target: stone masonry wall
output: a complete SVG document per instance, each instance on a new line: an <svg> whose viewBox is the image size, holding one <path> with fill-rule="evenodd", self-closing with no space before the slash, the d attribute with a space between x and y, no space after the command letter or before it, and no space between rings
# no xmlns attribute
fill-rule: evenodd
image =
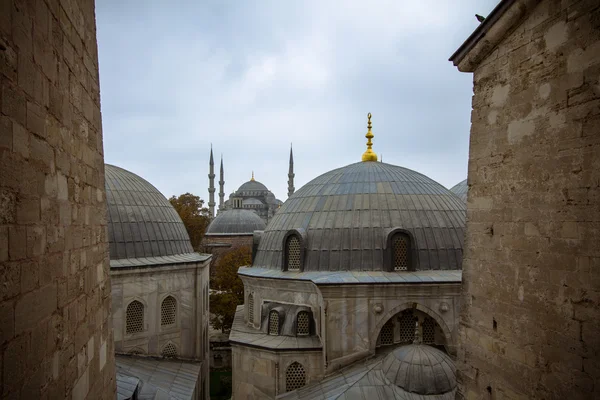
<svg viewBox="0 0 600 400"><path fill-rule="evenodd" d="M113 339L110 321L110 291L104 183L104 174L94 0L1 0L0 5L0 355L0 398L47 399L113 399L115 395L115 377Z"/></svg>
<svg viewBox="0 0 600 400"><path fill-rule="evenodd" d="M459 375L462 395L469 399L589 399L600 396L600 160L600 3L596 0L568 1L546 0L541 2L511 30L499 45L475 70L469 169L469 183L463 299L464 308L460 326Z"/></svg>

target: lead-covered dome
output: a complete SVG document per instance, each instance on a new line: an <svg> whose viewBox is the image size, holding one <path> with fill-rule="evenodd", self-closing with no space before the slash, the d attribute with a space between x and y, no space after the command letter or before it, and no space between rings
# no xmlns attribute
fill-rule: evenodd
<svg viewBox="0 0 600 400"><path fill-rule="evenodd" d="M467 200L467 194L468 190L467 179L466 179L453 186L450 190L450 191L460 198L465 204Z"/></svg>
<svg viewBox="0 0 600 400"><path fill-rule="evenodd" d="M301 248L299 259L291 258L294 266L303 271L376 270L389 270L385 258L390 249L389 238L394 231L401 231L410 237L410 258L414 269L425 270L452 270L461 268L465 218L465 206L458 198L437 182L417 172L404 168L379 162L358 162L326 173L314 179L294 193L282 206L270 221L261 238L253 266L282 270L284 241L292 234L297 234L298 240L292 244Z"/></svg>
<svg viewBox="0 0 600 400"><path fill-rule="evenodd" d="M265 230L265 222L254 212L242 209L233 209L220 212L216 218L209 225L206 232L206 236L217 235L230 235L251 234L256 230Z"/></svg>
<svg viewBox="0 0 600 400"><path fill-rule="evenodd" d="M192 253L194 252L190 242L189 236L181 219L176 211L166 198L151 184L136 174L116 166L105 164L105 181L108 216L109 249L111 260L122 259L135 259L153 257L160 257Z"/></svg>
<svg viewBox="0 0 600 400"><path fill-rule="evenodd" d="M255 180L251 180L246 182L239 187L238 192L259 191L268 191L267 187L263 184L262 183Z"/></svg>
<svg viewBox="0 0 600 400"><path fill-rule="evenodd" d="M456 371L454 363L448 355L442 351L431 346L423 344L411 344L397 348L385 357L382 364L382 371L387 379L393 384L408 392L423 395L439 395L453 391L456 387Z"/></svg>

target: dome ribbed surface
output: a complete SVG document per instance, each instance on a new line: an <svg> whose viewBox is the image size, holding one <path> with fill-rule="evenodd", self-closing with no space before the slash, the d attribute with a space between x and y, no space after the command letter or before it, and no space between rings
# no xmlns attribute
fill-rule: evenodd
<svg viewBox="0 0 600 400"><path fill-rule="evenodd" d="M382 371L389 381L399 387L409 392L424 395L439 395L452 391L456 386L456 370L453 362L449 356L440 350L428 345L418 344L412 344L399 347L386 356L382 364Z"/></svg>
<svg viewBox="0 0 600 400"><path fill-rule="evenodd" d="M270 221L262 236L253 266L265 268L281 269L282 263L283 237L291 229L303 229L306 233L304 271L373 270L384 270L384 247L391 229L400 228L409 232L414 239L412 252L416 269L423 270L449 270L461 268L465 220L465 206L459 199L440 184L421 174L405 168L378 162L359 162L325 173L303 186L288 199Z"/></svg>
<svg viewBox="0 0 600 400"><path fill-rule="evenodd" d="M206 235L235 234L250 234L257 230L265 230L265 223L257 214L251 211L240 209L232 209L220 212L218 216L212 221L206 231Z"/></svg>
<svg viewBox="0 0 600 400"><path fill-rule="evenodd" d="M465 204L467 200L467 194L468 190L467 179L465 179L451 188L450 191L460 198Z"/></svg>
<svg viewBox="0 0 600 400"><path fill-rule="evenodd" d="M190 242L189 236L181 219L176 211L166 198L152 185L141 177L122 168L111 165L105 163L105 182L108 213L108 227L110 256L111 260L130 258L157 257L191 253L194 252Z"/></svg>
<svg viewBox="0 0 600 400"><path fill-rule="evenodd" d="M268 191L267 187L263 184L259 182L254 180L254 181L251 180L246 182L239 187L238 192L245 191Z"/></svg>

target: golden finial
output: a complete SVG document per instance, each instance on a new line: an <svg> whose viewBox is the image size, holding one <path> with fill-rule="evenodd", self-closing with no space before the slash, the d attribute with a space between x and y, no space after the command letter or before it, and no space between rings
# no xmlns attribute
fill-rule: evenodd
<svg viewBox="0 0 600 400"><path fill-rule="evenodd" d="M368 131L366 135L364 136L368 139L367 144L367 150L363 153L362 157L362 161L364 162L369 161L377 161L378 159L376 154L372 149L372 142L371 140L374 136L371 130L372 129L371 118L371 113L368 113Z"/></svg>
<svg viewBox="0 0 600 400"><path fill-rule="evenodd" d="M253 170L252 173L251 181L255 181L254 174Z"/></svg>

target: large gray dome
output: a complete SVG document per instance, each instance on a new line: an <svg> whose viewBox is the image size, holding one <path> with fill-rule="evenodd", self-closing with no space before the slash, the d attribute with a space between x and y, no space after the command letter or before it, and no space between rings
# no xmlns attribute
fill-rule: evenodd
<svg viewBox="0 0 600 400"><path fill-rule="evenodd" d="M239 187L238 192L251 191L268 191L267 187L263 184L255 180L251 180L246 182Z"/></svg>
<svg viewBox="0 0 600 400"><path fill-rule="evenodd" d="M466 179L453 186L450 190L450 191L460 198L465 204L467 200L467 196L468 188L467 179Z"/></svg>
<svg viewBox="0 0 600 400"><path fill-rule="evenodd" d="M111 260L169 256L194 252L190 242L189 236L178 214L166 198L151 184L139 176L119 167L105 164L106 188L106 195L108 211L108 227L110 256Z"/></svg>
<svg viewBox="0 0 600 400"><path fill-rule="evenodd" d="M424 395L440 395L456 389L456 370L453 362L449 356L442 351L431 346L422 344L412 344L399 347L386 356L382 364L382 371L388 380L392 383L408 392Z"/></svg>
<svg viewBox="0 0 600 400"><path fill-rule="evenodd" d="M465 205L454 195L441 185L420 173L393 165L377 162L359 162L326 173L316 178L295 192L283 205L270 221L261 238L253 266L274 269L282 269L283 237L292 230L305 233L304 271L373 270L384 270L384 248L389 230L397 227L409 232L414 239L413 255L416 259L415 268L421 270L449 270L461 268L465 220Z"/></svg>
<svg viewBox="0 0 600 400"><path fill-rule="evenodd" d="M265 224L261 218L255 213L251 211L242 209L232 209L223 211L211 222L207 229L206 236L217 235L251 234L256 230L265 230Z"/></svg>

